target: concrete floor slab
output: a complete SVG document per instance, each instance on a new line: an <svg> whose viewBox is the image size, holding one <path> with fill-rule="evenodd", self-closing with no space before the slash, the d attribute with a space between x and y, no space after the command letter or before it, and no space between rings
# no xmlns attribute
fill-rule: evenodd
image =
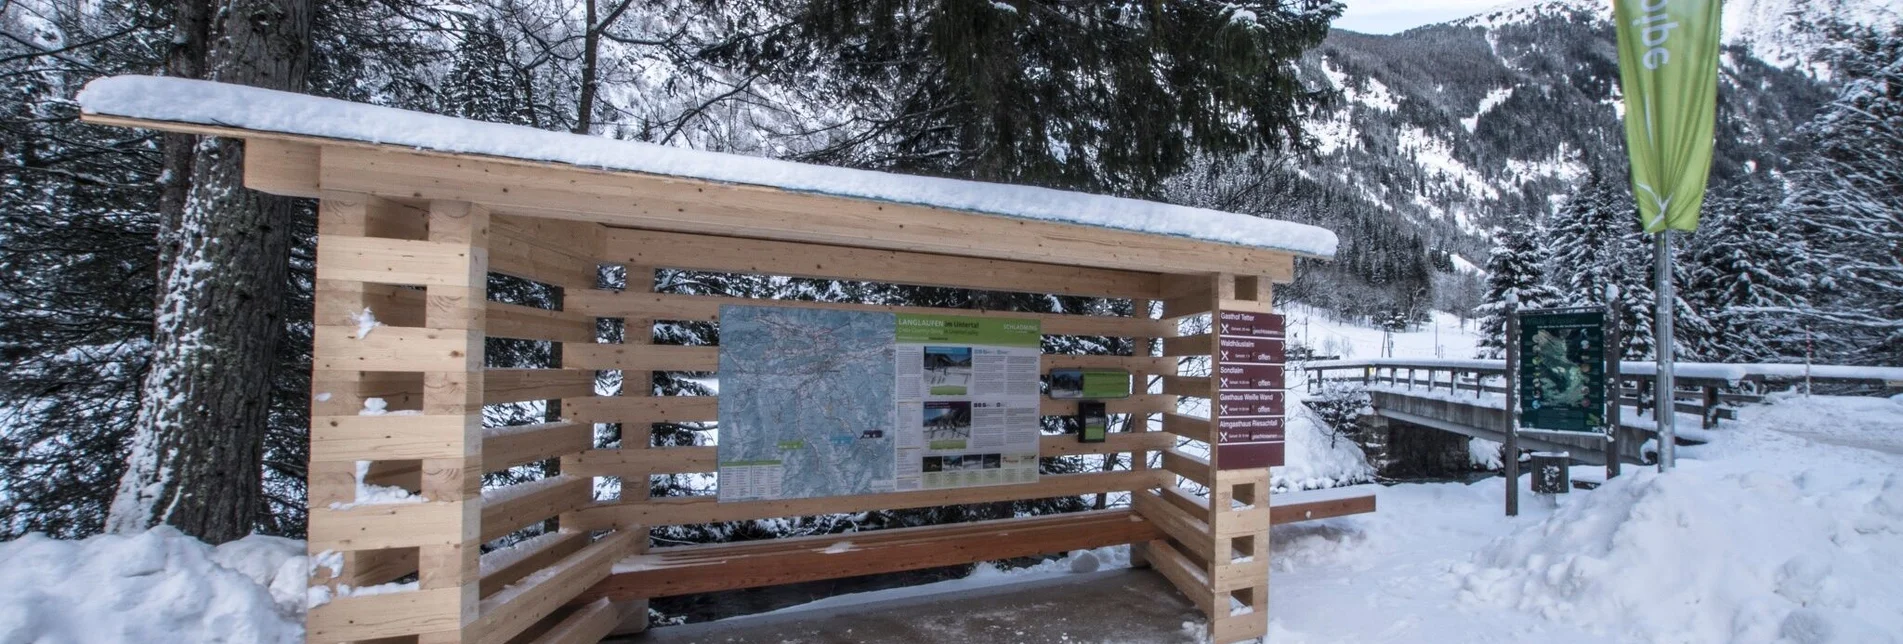
<svg viewBox="0 0 1903 644"><path fill-rule="evenodd" d="M1121 569L982 588L938 593L845 606L783 612L656 629L628 638L609 641L630 644L692 643L729 644L838 643L869 644L1060 643L1192 643L1200 629L1184 629L1184 622L1203 623L1203 616L1162 577L1153 571Z"/></svg>

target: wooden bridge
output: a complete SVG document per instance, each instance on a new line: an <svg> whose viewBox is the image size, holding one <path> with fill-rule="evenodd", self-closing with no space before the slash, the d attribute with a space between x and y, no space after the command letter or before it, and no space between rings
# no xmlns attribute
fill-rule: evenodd
<svg viewBox="0 0 1903 644"><path fill-rule="evenodd" d="M1308 391L1315 393L1331 382L1354 383L1369 394L1372 417L1499 442L1505 441L1505 366L1502 360L1416 359L1322 360L1306 365ZM1708 431L1724 420L1735 419L1738 407L1763 402L1765 393L1806 380L1805 365L1677 363L1672 408L1679 416L1676 433L1679 446L1706 443ZM1619 424L1614 444L1619 461L1646 464L1655 456L1645 445L1657 437L1657 408L1652 391L1657 368L1651 362L1623 362L1618 387L1618 404L1610 415ZM1894 392L1903 388L1903 368L1814 365L1808 371L1810 383L1854 390ZM1542 451L1567 451L1576 462L1601 465L1608 459L1603 439L1522 431L1518 437L1521 448Z"/></svg>

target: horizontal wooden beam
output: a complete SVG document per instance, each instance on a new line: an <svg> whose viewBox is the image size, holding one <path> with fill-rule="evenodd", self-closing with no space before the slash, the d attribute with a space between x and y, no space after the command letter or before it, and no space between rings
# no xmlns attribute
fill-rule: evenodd
<svg viewBox="0 0 1903 644"><path fill-rule="evenodd" d="M718 419L718 398L713 396L596 396L564 400L563 413L568 420L583 423L650 423L673 422L711 422Z"/></svg>
<svg viewBox="0 0 1903 644"><path fill-rule="evenodd" d="M1200 418L1166 411L1163 415L1163 431L1182 437L1207 443L1215 443L1215 438L1208 419Z"/></svg>
<svg viewBox="0 0 1903 644"><path fill-rule="evenodd" d="M580 598L608 597L618 600L670 596L892 572L1144 542L1160 536L1155 527L1125 508L1037 517L777 539L765 542L661 548L622 562L631 571L615 574ZM836 544L849 544L845 552L837 552Z"/></svg>
<svg viewBox="0 0 1903 644"><path fill-rule="evenodd" d="M1213 345L1211 336L1205 333L1195 335L1176 337L1164 337L1163 342L1163 355L1168 356L1182 357L1197 356L1207 356L1211 354L1211 349Z"/></svg>
<svg viewBox="0 0 1903 644"><path fill-rule="evenodd" d="M359 327L318 325L313 328L314 355L312 368L317 371L382 371L386 372L467 371L480 359L482 347L479 332L455 329L438 329L380 326L361 336Z"/></svg>
<svg viewBox="0 0 1903 644"><path fill-rule="evenodd" d="M492 565L485 563L482 567L485 571L480 580L480 597L488 597L532 574L547 567L579 550L588 544L588 532L559 532L484 554L481 559L486 562L507 557L509 563Z"/></svg>
<svg viewBox="0 0 1903 644"><path fill-rule="evenodd" d="M511 586L481 601L479 617L470 630L481 644L503 644L510 641L526 629L554 612L609 575L614 562L632 552L638 545L637 537L645 538L645 531L631 530L614 532L568 556L523 583Z"/></svg>
<svg viewBox="0 0 1903 644"><path fill-rule="evenodd" d="M1143 490L1132 493L1132 504L1138 514L1158 526L1161 531L1177 541L1198 557L1206 561L1215 559L1215 540L1207 523L1165 500L1155 490Z"/></svg>
<svg viewBox="0 0 1903 644"><path fill-rule="evenodd" d="M596 373L588 370L560 369L486 369L483 374L483 404L494 404L557 399L587 397L595 395L594 387Z"/></svg>
<svg viewBox="0 0 1903 644"><path fill-rule="evenodd" d="M606 476L637 477L663 474L706 473L717 471L717 447L664 447L601 449L586 450L564 462L564 472L580 476Z"/></svg>
<svg viewBox="0 0 1903 644"><path fill-rule="evenodd" d="M479 419L462 415L406 415L368 416L319 416L312 419L309 459L314 462L339 462L438 459L458 459L478 453Z"/></svg>
<svg viewBox="0 0 1903 644"><path fill-rule="evenodd" d="M563 363L566 368L609 370L712 372L718 369L719 348L714 346L681 346L634 344L568 343L563 346Z"/></svg>
<svg viewBox="0 0 1903 644"><path fill-rule="evenodd" d="M885 202L627 172L604 171L549 163L445 154L337 142L319 154L320 180L325 188L403 198L466 200L487 205L498 213L593 221L632 228L734 236L1154 272L1225 272L1268 275L1280 282L1292 278L1293 253L1169 236Z"/></svg>
<svg viewBox="0 0 1903 644"><path fill-rule="evenodd" d="M944 315L1009 319L1035 319L1040 321L1042 334L1125 337L1153 337L1165 334L1165 322L1146 318L991 311L831 302L822 302L636 292L588 291L568 294L567 309L597 317L700 321L717 321L721 307L729 305L764 306L810 309Z"/></svg>
<svg viewBox="0 0 1903 644"><path fill-rule="evenodd" d="M470 266L480 266L480 262L471 262L470 254L484 252L465 243L438 242L338 235L319 235L315 268L316 279L398 285L467 287L480 284L480 276Z"/></svg>
<svg viewBox="0 0 1903 644"><path fill-rule="evenodd" d="M717 471L717 447L665 447L610 449L594 449L581 452L564 462L564 473L580 476L642 476L691 473L712 473ZM1174 445L1175 436L1158 432L1121 432L1107 435L1104 443L1080 443L1074 434L1041 436L1040 455L1047 457L1088 454L1105 454L1160 450Z"/></svg>
<svg viewBox="0 0 1903 644"><path fill-rule="evenodd" d="M1162 451L1162 465L1165 470L1208 488L1211 482L1210 465L1208 460L1173 448Z"/></svg>
<svg viewBox="0 0 1903 644"><path fill-rule="evenodd" d="M631 229L609 229L605 239L605 256L615 261L640 266L850 280L985 290L1140 299L1157 297L1159 277L1154 273L923 253Z"/></svg>
<svg viewBox="0 0 1903 644"><path fill-rule="evenodd" d="M1152 375L1177 373L1178 358L1168 357L1092 355L1056 354L1044 354L1041 358L1044 370L1067 368L1102 369L1119 369L1136 372L1148 373ZM1136 393L1144 393L1139 382Z"/></svg>
<svg viewBox="0 0 1903 644"><path fill-rule="evenodd" d="M516 466L585 452L593 446L593 426L564 421L527 425L486 428L483 432L483 465L485 473L501 471Z"/></svg>
<svg viewBox="0 0 1903 644"><path fill-rule="evenodd" d="M1163 393L1180 396L1202 398L1206 399L1211 398L1213 389L1211 379L1207 376L1179 376L1167 375L1162 377L1162 389Z"/></svg>
<svg viewBox="0 0 1903 644"><path fill-rule="evenodd" d="M589 423L713 422L718 418L718 396L595 396L564 400L564 412L571 421ZM1151 414L1175 411L1177 399L1174 395L1143 394L1105 401L1107 414ZM1046 416L1076 415L1077 401L1044 399L1040 403L1040 414Z"/></svg>
<svg viewBox="0 0 1903 644"><path fill-rule="evenodd" d="M306 641L313 643L352 642L444 631L453 631L461 627L461 610L462 590L457 587L348 597L334 597L324 604L311 608L305 617Z"/></svg>
<svg viewBox="0 0 1903 644"><path fill-rule="evenodd" d="M596 288L604 227L593 223L502 215L492 217L489 233L489 271L572 289Z"/></svg>
<svg viewBox="0 0 1903 644"><path fill-rule="evenodd" d="M1036 483L802 499L716 503L712 496L659 498L639 503L601 503L564 518L564 525L573 529L599 529L627 525L665 526L892 509L899 509L1070 496L1151 488L1166 484L1174 476L1159 469L1045 476Z"/></svg>
<svg viewBox="0 0 1903 644"><path fill-rule="evenodd" d="M1275 525L1336 517L1364 513L1376 512L1376 497L1372 494L1300 503L1271 504L1271 520Z"/></svg>
<svg viewBox="0 0 1903 644"><path fill-rule="evenodd" d="M1172 446L1176 440L1175 436L1159 432L1117 432L1106 434L1104 442L1090 443L1080 442L1075 434L1044 435L1040 441L1040 456L1046 457L1089 454L1107 454L1161 450Z"/></svg>
<svg viewBox="0 0 1903 644"><path fill-rule="evenodd" d="M564 345L564 367L572 369L666 371L713 372L718 370L719 346L684 346L594 343L573 342ZM1156 374L1176 372L1178 359L1167 357L1055 354L1043 354L1041 366L1046 370L1068 368L1115 369ZM1137 393L1142 393L1139 385Z"/></svg>
<svg viewBox="0 0 1903 644"><path fill-rule="evenodd" d="M1211 588L1207 573L1201 566L1176 549L1168 540L1157 540L1150 543L1146 549L1152 567L1167 579L1206 616L1227 615L1229 608L1225 603L1220 606L1221 613L1216 612L1218 605L1216 594Z"/></svg>
<svg viewBox="0 0 1903 644"><path fill-rule="evenodd" d="M592 479L564 474L543 479L485 491L481 517L482 521L480 541L488 542L517 531L530 524L548 519L588 505L592 502Z"/></svg>
<svg viewBox="0 0 1903 644"><path fill-rule="evenodd" d="M1107 414L1129 414L1144 415L1171 412L1177 408L1178 400L1176 396L1157 394L1135 394L1125 398L1103 400ZM1077 414L1078 400L1056 400L1045 398L1040 401L1040 414L1046 416L1068 416Z"/></svg>
<svg viewBox="0 0 1903 644"><path fill-rule="evenodd" d="M488 337L552 341L568 343L593 343L596 339L596 324L594 320L573 312L557 311L491 301L485 304L485 330Z"/></svg>
<svg viewBox="0 0 1903 644"><path fill-rule="evenodd" d="M558 622L550 626L547 631L537 637L528 644L596 644L612 633L624 618L622 608L607 599L601 599L575 607Z"/></svg>
<svg viewBox="0 0 1903 644"><path fill-rule="evenodd" d="M348 551L414 547L430 545L462 545L466 511L463 501L432 501L419 503L403 503L343 506L339 508L313 507L309 509L310 519L307 530L308 546L313 553L328 550Z"/></svg>

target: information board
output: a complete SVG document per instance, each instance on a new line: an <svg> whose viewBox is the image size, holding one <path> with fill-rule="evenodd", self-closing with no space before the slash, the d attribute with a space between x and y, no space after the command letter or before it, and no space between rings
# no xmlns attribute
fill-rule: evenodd
<svg viewBox="0 0 1903 644"><path fill-rule="evenodd" d="M1279 315L1258 312L1218 311L1216 315L1217 347L1214 363L1216 398L1211 412L1217 435L1216 462L1218 469L1249 469L1284 465L1285 447L1285 351L1284 318Z"/></svg>
<svg viewBox="0 0 1903 644"><path fill-rule="evenodd" d="M1517 375L1521 428L1599 433L1604 431L1606 407L1605 313L1598 310L1565 310L1561 311L1530 311L1519 314Z"/></svg>
<svg viewBox="0 0 1903 644"><path fill-rule="evenodd" d="M1036 480L1040 431L1039 389L1041 328L1038 320L922 315L731 305L721 307L718 497L721 501L788 499L1032 482Z"/></svg>

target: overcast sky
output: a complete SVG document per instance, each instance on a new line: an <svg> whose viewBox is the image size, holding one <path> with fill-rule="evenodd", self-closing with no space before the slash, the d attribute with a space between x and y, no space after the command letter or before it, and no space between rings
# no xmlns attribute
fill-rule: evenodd
<svg viewBox="0 0 1903 644"><path fill-rule="evenodd" d="M1333 23L1334 27L1363 33L1390 34L1421 25L1458 19L1477 14L1499 5L1506 4L1509 0L1342 0L1345 5L1344 15Z"/></svg>

